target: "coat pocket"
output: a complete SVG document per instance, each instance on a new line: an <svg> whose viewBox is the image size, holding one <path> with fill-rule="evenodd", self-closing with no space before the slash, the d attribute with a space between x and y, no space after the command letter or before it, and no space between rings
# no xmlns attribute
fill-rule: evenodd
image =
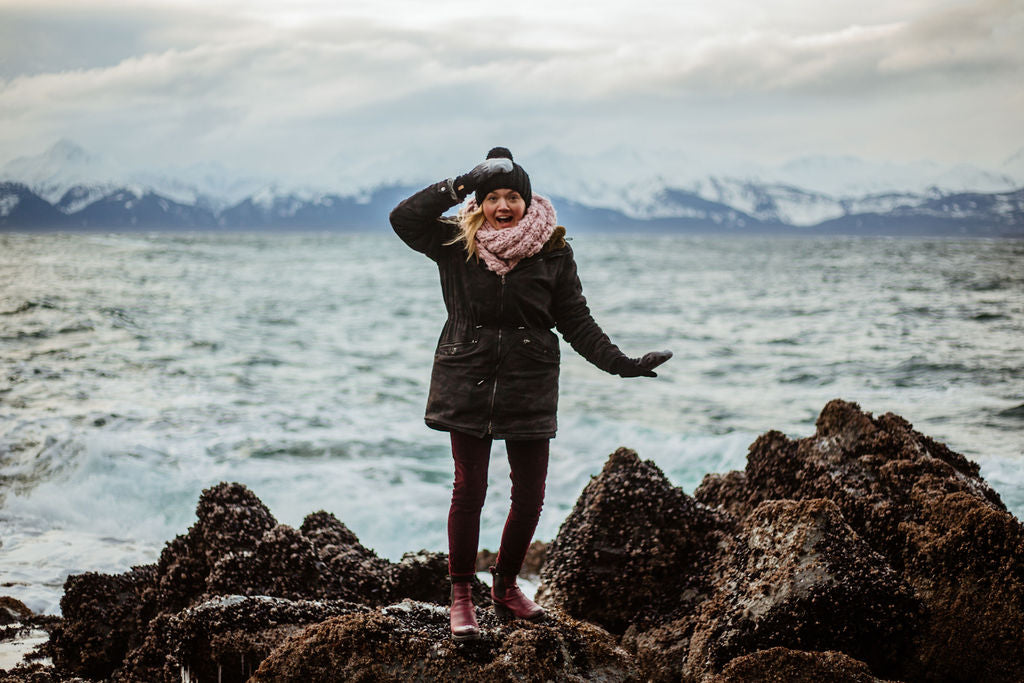
<svg viewBox="0 0 1024 683"><path fill-rule="evenodd" d="M558 363L560 359L560 355L556 340L553 349L541 339L534 335L529 333L525 333L519 337L517 344L517 350L523 355L533 360L550 363Z"/></svg>
<svg viewBox="0 0 1024 683"><path fill-rule="evenodd" d="M439 344L435 352L435 357L444 358L457 358L472 354L476 349L478 344L478 340L467 341Z"/></svg>

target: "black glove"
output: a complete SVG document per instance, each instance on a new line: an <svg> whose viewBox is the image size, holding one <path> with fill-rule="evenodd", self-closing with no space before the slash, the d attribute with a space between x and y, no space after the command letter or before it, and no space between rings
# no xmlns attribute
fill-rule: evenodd
<svg viewBox="0 0 1024 683"><path fill-rule="evenodd" d="M464 200L467 195L472 192L485 180L495 175L512 172L514 163L508 158L490 158L479 164L466 174L456 177L450 184L453 196L459 201Z"/></svg>
<svg viewBox="0 0 1024 683"><path fill-rule="evenodd" d="M658 375L652 370L670 359L673 355L670 350L649 352L639 359L630 358L626 358L628 365L621 370L618 374L623 377L637 377L641 376L654 377Z"/></svg>

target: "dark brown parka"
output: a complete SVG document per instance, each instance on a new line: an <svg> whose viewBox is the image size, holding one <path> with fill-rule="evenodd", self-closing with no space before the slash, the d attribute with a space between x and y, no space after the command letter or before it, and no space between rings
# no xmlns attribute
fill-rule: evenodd
<svg viewBox="0 0 1024 683"><path fill-rule="evenodd" d="M617 375L635 364L608 339L592 317L583 294L571 248L564 242L564 228L558 227L541 252L520 262L503 277L489 270L481 259L468 259L463 243L449 244L459 232L457 220L441 215L455 204L447 182L428 187L401 202L389 215L394 230L407 245L431 258L438 266L443 297L448 316L435 351L425 422L432 428L508 440L546 438L555 436L560 354L558 340L551 330L555 327L574 349L598 368Z"/></svg>

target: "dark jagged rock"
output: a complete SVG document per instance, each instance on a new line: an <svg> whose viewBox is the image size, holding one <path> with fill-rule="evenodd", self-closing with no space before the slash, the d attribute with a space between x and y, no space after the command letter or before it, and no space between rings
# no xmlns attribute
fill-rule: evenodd
<svg viewBox="0 0 1024 683"><path fill-rule="evenodd" d="M117 674L116 681L126 683L133 681L172 682L184 679L230 683L240 683L247 680L262 660L291 636L308 626L336 616L366 611L370 608L343 601L296 601L267 597L224 596L205 601L171 616L165 615L152 623L144 643L127 655L124 666Z"/></svg>
<svg viewBox="0 0 1024 683"><path fill-rule="evenodd" d="M381 606L407 598L447 606L450 600L450 584L447 579L447 554L423 550L404 554L398 563L388 562L363 546L349 529L331 514L322 511L306 517L300 530L301 534L312 542L320 560L320 570L324 577L319 580L325 597L349 600L372 606ZM477 604L489 604L489 591L483 583L473 578L473 593Z"/></svg>
<svg viewBox="0 0 1024 683"><path fill-rule="evenodd" d="M777 647L760 651L734 659L723 669L721 674L710 677L706 683L822 683L833 682L854 683L887 683L872 675L870 668L863 662L856 660L841 652L829 651L806 652Z"/></svg>
<svg viewBox="0 0 1024 683"><path fill-rule="evenodd" d="M300 600L305 597L322 597L324 593L322 582L323 566L312 543L298 531L285 525L278 525L264 533L253 551L231 552L217 560L207 578L206 595L267 595Z"/></svg>
<svg viewBox="0 0 1024 683"><path fill-rule="evenodd" d="M69 677L58 672L53 667L37 662L23 663L7 671L0 670L0 683L89 683L84 679L77 677Z"/></svg>
<svg viewBox="0 0 1024 683"><path fill-rule="evenodd" d="M998 495L980 478L978 465L914 430L906 420L890 413L875 419L852 403L837 400L828 403L817 420L817 434L794 442L776 431L765 434L752 445L743 477L710 475L694 494L699 500L743 515L764 500L830 498L853 529L900 574L924 605L924 617L903 675L910 679L947 678L957 680L1018 681L1024 666L1024 526L1007 512ZM732 485L745 479L745 486Z"/></svg>
<svg viewBox="0 0 1024 683"><path fill-rule="evenodd" d="M254 551L264 533L276 527L276 521L266 506L243 484L223 482L202 492L197 507L197 521L185 535L177 537L164 548L157 566L158 583L146 598L154 603L151 609L155 613L182 609L206 595L207 580L215 565L228 555Z"/></svg>
<svg viewBox="0 0 1024 683"><path fill-rule="evenodd" d="M632 624L645 624L664 620L667 614L690 610L710 593L711 578L706 571L733 521L729 516L709 509L669 483L660 469L650 461L641 461L633 450L621 448L611 455L599 476L592 478L548 549L537 600L546 606L560 608L577 618L591 621L619 634Z"/></svg>
<svg viewBox="0 0 1024 683"><path fill-rule="evenodd" d="M157 565L133 568L130 572L114 576L89 573L67 578L61 605L64 622L55 629L51 641L55 664L63 670L94 678L108 678L119 667L126 653L141 644L146 625L161 614L175 613L205 596L208 576L215 565L226 556L254 550L265 533L277 525L268 509L249 489L240 484L221 483L203 492L197 506L197 521L185 535L177 537L165 547Z"/></svg>
<svg viewBox="0 0 1024 683"><path fill-rule="evenodd" d="M451 584L448 580L447 555L444 553L421 550L417 552L405 553L399 562L388 567L387 572L388 593L395 602L408 598L412 600L446 606L450 603ZM474 603L478 606L490 604L489 590L477 577L471 579Z"/></svg>
<svg viewBox="0 0 1024 683"><path fill-rule="evenodd" d="M917 666L907 676L922 677L936 671L949 671L952 677L995 682L1020 681L1024 670L1024 529L1019 521L1008 514L985 506L966 494L956 492L935 500L928 517L920 527L908 529L908 545L916 550L908 560L904 575L928 607L930 618L918 636Z"/></svg>
<svg viewBox="0 0 1024 683"><path fill-rule="evenodd" d="M761 502L760 498L749 497L746 471L731 471L724 474L713 473L705 475L701 484L694 492L694 496L698 501L715 507L730 514L734 519L743 519L756 505L755 501Z"/></svg>
<svg viewBox="0 0 1024 683"><path fill-rule="evenodd" d="M197 507L197 521L187 532L168 543L156 565L138 567L120 576L86 574L68 577L61 605L65 619L55 630L50 642L56 666L65 671L95 678L108 678L121 667L126 654L142 645L152 623L158 624L190 605L218 594L237 593L267 593L299 599L321 597L315 582L320 575L317 556L310 542L290 528L278 526L266 506L244 485L223 483L202 492Z"/></svg>
<svg viewBox="0 0 1024 683"><path fill-rule="evenodd" d="M801 650L839 650L868 663L877 671L892 671L905 659L918 618L919 604L897 574L852 531L833 502L823 499L804 501L771 501L760 504L746 520L720 558L715 595L700 606L682 670L697 681L721 670L725 664L738 656L779 645Z"/></svg>
<svg viewBox="0 0 1024 683"><path fill-rule="evenodd" d="M796 441L771 431L751 445L746 471L707 476L692 499L667 481L660 469L625 448L617 450L587 487L546 552L537 599L552 609L545 624L497 624L483 584L475 579L474 594L484 635L479 641L454 644L448 630L447 557L422 550L391 564L363 546L345 525L324 511L308 516L299 530L278 524L252 492L238 484L221 484L202 493L194 526L166 546L158 563L115 576L88 574L68 578L62 603L65 618L53 628L49 648L57 669L20 668L40 683L80 676L114 681L241 680L259 665L253 680L421 680L463 678L478 680L556 680L789 681L961 680L1018 681L1024 666L1024 530L967 459L914 430L895 414L874 418L848 402L832 401L820 415L816 436Z"/></svg>
<svg viewBox="0 0 1024 683"><path fill-rule="evenodd" d="M741 516L768 499L828 497L835 501L851 525L874 547L902 567L903 537L898 526L912 517L922 501L913 501L914 488L926 488L931 493L967 492L983 504L1006 511L996 492L980 478L978 465L918 432L901 417L889 413L875 420L855 404L836 400L827 404L818 418L816 436L794 442L775 430L762 435L751 445L745 472L725 475L708 475L694 496L703 502L736 510Z"/></svg>
<svg viewBox="0 0 1024 683"><path fill-rule="evenodd" d="M153 567L143 567L118 575L106 575L91 572L67 577L64 587L65 593L61 600L63 620L51 634L50 647L56 668L96 679L108 678L120 664L128 650L138 641L141 632L146 624L141 597L144 587L154 580Z"/></svg>
<svg viewBox="0 0 1024 683"><path fill-rule="evenodd" d="M17 623L20 623L33 614L29 608L20 601L12 597L6 596L0 596L0 626L5 626Z"/></svg>
<svg viewBox="0 0 1024 683"><path fill-rule="evenodd" d="M253 492L243 485L235 483L222 483L204 491L199 499L196 512L198 522L190 529L190 534L195 540L197 549L204 554L207 564L211 566L220 558L230 553L251 550L253 546L253 539L261 539L266 532L278 525L269 510Z"/></svg>
<svg viewBox="0 0 1024 683"><path fill-rule="evenodd" d="M898 575L851 530L834 504L825 499L796 502L785 500L764 502L738 527L735 537L724 547L710 573L718 577L713 596L682 617L642 632L628 634L626 641L636 653L645 675L652 680L704 680L722 671L727 662L746 654L779 646L803 650L841 650L883 671L897 669L910 648L920 605Z"/></svg>
<svg viewBox="0 0 1024 683"><path fill-rule="evenodd" d="M180 678L181 669L203 672L204 678L221 662L232 662L244 655L252 670L279 643L302 626L336 615L407 598L448 605L447 555L430 552L408 553L399 563L389 563L365 548L339 520L324 512L309 515L300 530L277 524L263 503L243 485L222 483L203 492L197 507L197 520L187 533L166 544L158 564L136 568L122 575L84 574L68 578L61 606L66 618L55 630L50 643L59 670L98 679L170 681ZM486 585L474 578L474 594L478 605L490 604ZM217 603L216 596L233 596L231 604Z"/></svg>
<svg viewBox="0 0 1024 683"><path fill-rule="evenodd" d="M165 672L165 666L168 662L168 652L176 646L173 640L174 632L169 626L174 613L159 613L138 633L133 635L132 642L136 643L127 653L108 680L117 683L139 680L146 680L155 683L171 682L169 670Z"/></svg>
<svg viewBox="0 0 1024 683"><path fill-rule="evenodd" d="M541 570L547 559L548 543L537 540L533 540L528 548L521 572L520 574L538 581Z"/></svg>
<svg viewBox="0 0 1024 683"><path fill-rule="evenodd" d="M545 563L549 544L539 540L533 540L528 548L519 576L534 581L539 580L540 571ZM476 560L476 571L480 572L487 571L496 564L498 554L487 549L479 550Z"/></svg>
<svg viewBox="0 0 1024 683"><path fill-rule="evenodd" d="M449 638L447 610L432 604L407 601L369 614L357 614L331 619L306 629L265 659L251 680L255 683L378 681L441 680L502 681L517 680L544 681L623 681L640 680L629 656L603 629L565 617L553 617L543 624L516 622L500 627L490 610L477 610L483 631L481 639L458 645Z"/></svg>
<svg viewBox="0 0 1024 683"><path fill-rule="evenodd" d="M387 570L390 563L362 545L354 534L331 513L320 511L307 516L299 530L314 546L327 576L324 581L330 597L358 602L370 605L383 605L388 601Z"/></svg>

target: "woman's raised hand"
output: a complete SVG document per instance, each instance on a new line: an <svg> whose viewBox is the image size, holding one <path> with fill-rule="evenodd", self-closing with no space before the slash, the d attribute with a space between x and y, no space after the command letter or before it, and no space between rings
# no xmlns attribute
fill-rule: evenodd
<svg viewBox="0 0 1024 683"><path fill-rule="evenodd" d="M467 173L456 177L453 182L453 188L460 201L466 197L469 193L475 191L481 182L497 174L508 173L513 170L513 162L506 158L490 158L479 164Z"/></svg>
<svg viewBox="0 0 1024 683"><path fill-rule="evenodd" d="M630 363L617 374L623 377L637 377L641 376L654 377L658 375L652 370L672 358L673 354L670 350L659 351L649 352L639 359L631 358L626 359Z"/></svg>

